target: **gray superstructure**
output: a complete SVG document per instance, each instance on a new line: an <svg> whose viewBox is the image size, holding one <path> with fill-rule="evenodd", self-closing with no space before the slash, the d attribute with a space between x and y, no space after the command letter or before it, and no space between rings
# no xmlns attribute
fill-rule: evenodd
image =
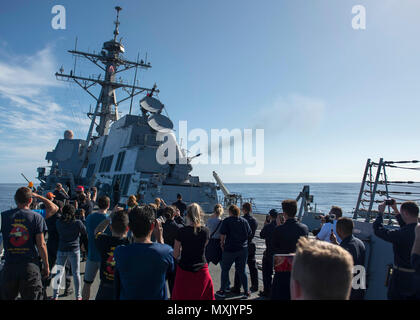
<svg viewBox="0 0 420 320"><path fill-rule="evenodd" d="M53 190L57 181L73 189L78 185L89 187L97 186L99 194L106 194L112 197L115 185L119 183L120 203L124 203L129 195L137 195L143 203L153 202L156 197L164 199L166 203L175 202L177 193L181 193L186 203L198 202L206 212L211 212L218 201L216 184L208 182L200 182L199 177L189 174L192 170L191 161L193 157L187 157L185 152L179 148L174 134L171 120L161 114L165 107L155 96L159 93L156 84L151 88L140 87L136 79L138 69L151 69L150 62L137 59L135 62L127 60L123 57L124 47L117 37L119 33L119 17L120 7L116 7L117 15L113 39L105 42L99 54L83 52L75 49L68 51L76 57L88 59L103 71L103 75L95 76L82 76L76 75L74 68L67 75L62 67L56 76L59 80L72 81L78 85L97 101L93 112L88 113L91 122L86 140L74 139L72 131L66 131L64 138L59 140L54 150L47 153L46 158L51 166L38 168L38 178L41 182L41 187L46 191ZM156 155L159 146L169 141L176 150L176 162L161 164ZM117 78L117 74L135 68L134 81L130 84ZM131 101L129 114L119 117L118 104L127 100ZM132 114L133 98L142 94L139 105L141 111L139 115ZM159 133L168 134L163 142L156 138ZM118 100L116 92L119 88L125 96ZM96 86L100 86L100 93L96 96L92 90Z"/></svg>

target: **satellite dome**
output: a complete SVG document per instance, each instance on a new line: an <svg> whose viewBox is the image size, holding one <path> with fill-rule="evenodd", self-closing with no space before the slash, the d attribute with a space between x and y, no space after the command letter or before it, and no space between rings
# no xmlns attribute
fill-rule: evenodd
<svg viewBox="0 0 420 320"><path fill-rule="evenodd" d="M64 133L64 139L70 140L73 139L74 135L72 130L66 130Z"/></svg>

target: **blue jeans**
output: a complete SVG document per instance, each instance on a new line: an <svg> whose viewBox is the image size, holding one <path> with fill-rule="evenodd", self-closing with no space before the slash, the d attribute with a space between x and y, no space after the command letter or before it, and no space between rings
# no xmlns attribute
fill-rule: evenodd
<svg viewBox="0 0 420 320"><path fill-rule="evenodd" d="M75 251L58 251L57 254L56 267L57 265L57 273L53 280L53 298L58 298L58 293L65 270L64 266L65 266L68 259L70 261L71 269L73 275L75 291L75 295L76 299L81 298L81 292L80 285L81 281L80 272L80 250Z"/></svg>
<svg viewBox="0 0 420 320"><path fill-rule="evenodd" d="M221 277L221 290L224 291L229 288L230 284L229 277L229 272L231 267L234 262L235 264L235 270L238 275L245 292L248 292L248 281L247 276L245 271L248 255L248 249L249 248L245 247L240 250L235 252L228 252L224 251L222 255L221 268L222 268Z"/></svg>

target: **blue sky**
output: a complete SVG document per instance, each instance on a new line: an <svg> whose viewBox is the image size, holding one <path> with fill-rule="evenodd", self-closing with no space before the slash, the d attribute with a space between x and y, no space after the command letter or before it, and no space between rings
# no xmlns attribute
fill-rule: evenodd
<svg viewBox="0 0 420 320"><path fill-rule="evenodd" d="M203 180L212 180L211 171L216 170L225 182L360 182L366 158L396 160L419 159L420 80L419 1L405 0L265 0L195 1L191 0L105 1L40 1L19 0L3 4L0 9L0 109L0 182L21 182L20 171L34 180L37 166L45 165L45 152L52 150L65 129L74 129L77 138L85 138L88 124L85 114L94 103L88 95L74 85L56 81L54 74L62 65L67 72L73 66L73 59L66 50L74 48L75 37L78 36L78 50L99 52L103 42L112 38L115 5L122 5L120 33L128 58L134 61L139 51L142 58L147 53L153 68L140 74L142 85L151 87L155 81L161 91L160 97L173 121L188 120L189 129L260 128L265 130L264 173L257 176L244 176L245 165L196 165L193 172ZM51 9L56 3L66 7L67 30L54 30L51 26ZM352 6L362 4L366 9L366 30L352 30ZM86 75L99 72L80 60L77 69ZM128 111L128 103L119 107L124 113ZM395 178L404 178L396 173Z"/></svg>

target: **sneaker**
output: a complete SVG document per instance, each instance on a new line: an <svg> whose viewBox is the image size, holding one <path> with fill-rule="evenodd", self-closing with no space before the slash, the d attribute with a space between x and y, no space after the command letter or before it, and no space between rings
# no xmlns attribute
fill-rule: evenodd
<svg viewBox="0 0 420 320"><path fill-rule="evenodd" d="M226 296L226 292L222 290L220 290L216 292L215 295L221 298L225 298Z"/></svg>
<svg viewBox="0 0 420 320"><path fill-rule="evenodd" d="M63 295L66 296L71 295L73 293L73 289L69 288L66 288L64 291Z"/></svg>
<svg viewBox="0 0 420 320"><path fill-rule="evenodd" d="M249 291L245 292L244 291L242 298L242 299L246 299L250 298L251 294L251 292Z"/></svg>

